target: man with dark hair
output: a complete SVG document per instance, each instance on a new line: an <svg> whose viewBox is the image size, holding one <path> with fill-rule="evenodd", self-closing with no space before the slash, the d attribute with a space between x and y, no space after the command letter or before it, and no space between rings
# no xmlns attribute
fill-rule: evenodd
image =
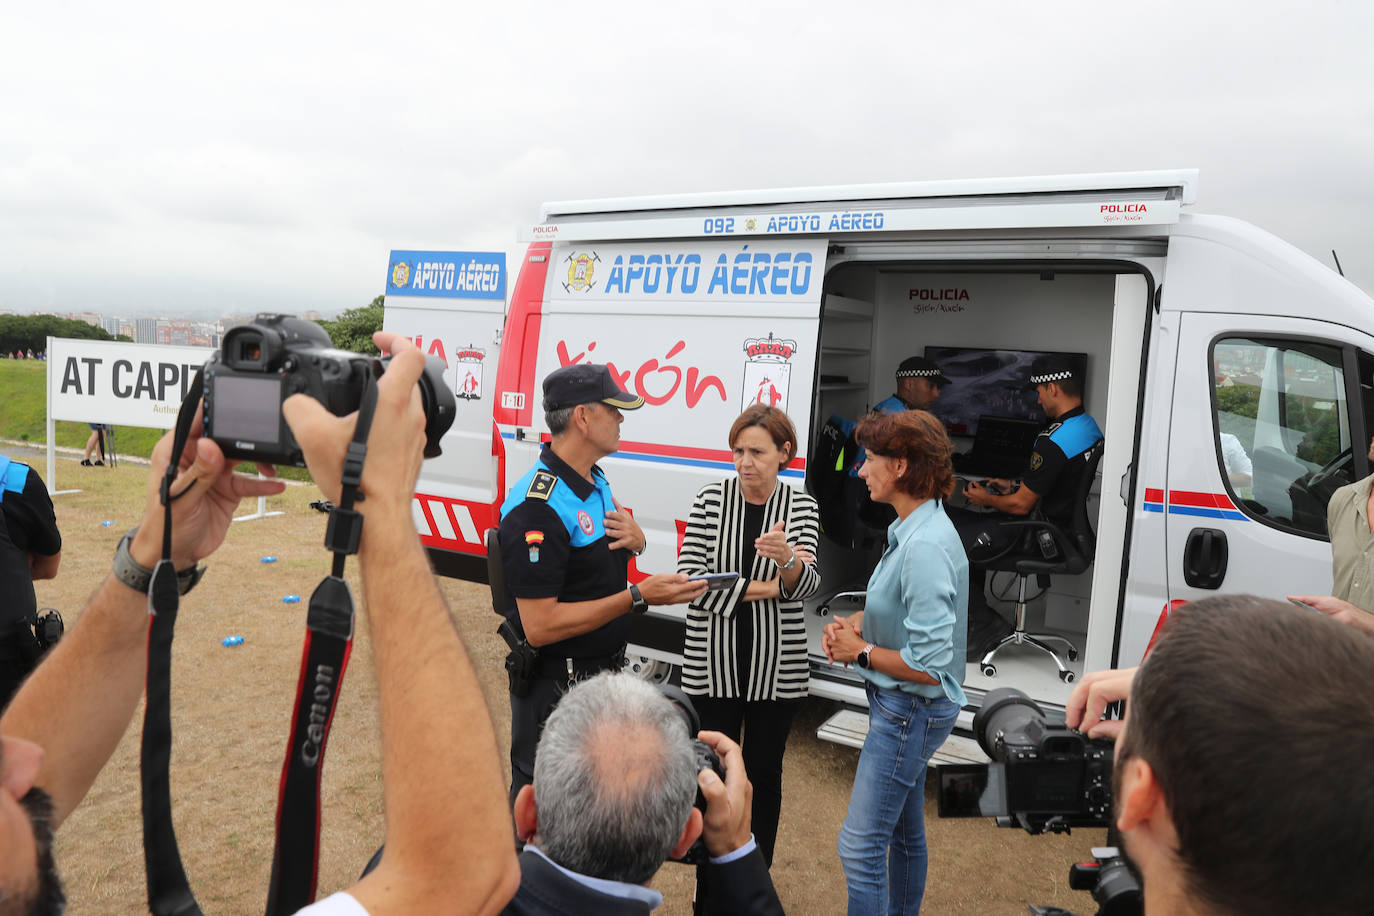
<svg viewBox="0 0 1374 916"><path fill-rule="evenodd" d="M939 397L941 386L950 384L950 380L945 377L936 363L922 357L912 356L902 361L895 372L896 393L875 405L874 410L884 413L893 413L903 410L913 409L928 410Z"/></svg>
<svg viewBox="0 0 1374 916"><path fill-rule="evenodd" d="M627 586L628 563L645 549L647 539L633 517L616 502L607 479L596 462L618 450L623 410L639 409L645 400L619 388L606 365L581 363L554 370L543 381L545 419L552 439L531 469L513 485L500 511L499 542L506 589L506 617L525 644L513 647L507 666L511 674L511 799L532 780L539 730L571 682L623 666L630 613L645 613L650 605L686 603L705 593L705 582L689 583L686 574L653 575Z"/></svg>
<svg viewBox="0 0 1374 916"><path fill-rule="evenodd" d="M33 580L55 578L60 564L62 543L52 503L43 481L29 466L0 454L0 709L5 705L36 665L43 651L32 629L38 615Z"/></svg>
<svg viewBox="0 0 1374 916"><path fill-rule="evenodd" d="M301 911L312 916L356 916L445 912L498 913L520 881L493 727L472 666L435 582L409 513L414 487L423 458L425 415L416 383L425 365L424 355L400 335L377 333L375 343L395 356L379 385L360 488L368 497L356 504L364 519L358 556L381 707L383 778L388 846L381 864L352 887ZM149 623L149 579L161 553L163 513L158 494L173 446L170 432L154 449L143 522L122 541L113 566L72 630L29 678L0 719L0 904L4 913L60 913L65 902L50 859L50 834L80 802L124 734L143 693ZM191 571L222 542L240 499L282 491L282 483L237 475L196 417L173 485L171 559L186 592L199 580ZM316 482L331 501L339 499L341 472L357 416L337 417L309 396L295 395L282 406Z"/></svg>
<svg viewBox="0 0 1374 916"><path fill-rule="evenodd" d="M1066 708L1066 722L1098 737L1120 732L1115 754L1114 809L1126 856L1143 880L1146 914L1215 914L1219 916L1328 916L1369 912L1374 896L1374 846L1368 834L1374 819L1374 781L1368 777L1374 754L1374 707L1365 688L1374 678L1374 642L1349 628L1291 604L1249 596L1217 596L1176 609L1148 658L1136 672L1094 672L1077 685ZM1129 697L1125 723L1098 722L1107 703Z"/></svg>
<svg viewBox="0 0 1374 916"><path fill-rule="evenodd" d="M548 719L538 745L533 784L522 787L513 804L517 833L527 843L520 857L521 886L505 912L522 916L646 914L662 902L661 894L645 887L668 857L680 858L701 836L713 874L708 912L726 914L782 914L762 856L750 832L750 789L738 744L716 731L699 733L720 757L725 769L724 783L708 768L700 771L685 718L657 688L633 675L604 673L571 688ZM705 819L693 803L699 787L708 802Z"/></svg>
<svg viewBox="0 0 1374 916"><path fill-rule="evenodd" d="M970 561L969 632L966 658L976 662L1010 630L1008 624L988 606L985 592L986 570L977 563L1004 552L1025 529L1008 529L1001 524L1009 516L1025 516L1038 509L1049 520L1067 530L1071 524L1076 489L1085 468L1088 451L1104 439L1097 422L1083 410L1081 367L1074 359L1049 353L1033 360L1027 384L1037 392L1037 402L1052 422L1035 440L1027 468L1019 482L998 478L968 482L963 492L970 504L990 512L976 512L954 507L948 512L959 533Z"/></svg>

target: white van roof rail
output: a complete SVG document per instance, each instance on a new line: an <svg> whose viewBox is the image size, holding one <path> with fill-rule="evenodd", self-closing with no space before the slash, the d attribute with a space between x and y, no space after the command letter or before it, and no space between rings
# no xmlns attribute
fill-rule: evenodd
<svg viewBox="0 0 1374 916"><path fill-rule="evenodd" d="M751 190L551 202L543 204L541 215L545 221L557 216L673 209L694 209L785 204L855 201L891 201L916 198L1017 196L1071 192L1138 192L1140 196L1165 191L1164 199L1177 200L1182 206L1196 203L1198 169L1165 170L1022 177L963 179Z"/></svg>
<svg viewBox="0 0 1374 916"><path fill-rule="evenodd" d="M1172 170L753 190L545 203L541 223L524 229L519 237L526 242L715 236L820 234L902 230L940 230L1176 224L1180 207L1196 202L1197 169Z"/></svg>

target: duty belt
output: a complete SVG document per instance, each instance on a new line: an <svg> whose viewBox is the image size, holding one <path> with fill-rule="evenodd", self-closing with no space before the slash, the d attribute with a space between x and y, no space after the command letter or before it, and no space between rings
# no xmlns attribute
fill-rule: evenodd
<svg viewBox="0 0 1374 916"><path fill-rule="evenodd" d="M611 655L574 658L540 655L535 667L539 676L554 679L566 679L569 683L592 677L604 671L618 671L624 664L625 654L623 650Z"/></svg>

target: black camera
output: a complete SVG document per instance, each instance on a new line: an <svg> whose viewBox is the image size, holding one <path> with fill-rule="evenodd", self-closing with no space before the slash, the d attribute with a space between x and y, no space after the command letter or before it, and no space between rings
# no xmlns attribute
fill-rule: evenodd
<svg viewBox="0 0 1374 916"><path fill-rule="evenodd" d="M1064 725L1047 723L1043 710L1024 693L1013 688L999 688L988 693L973 720L973 732L980 746L994 762L986 765L939 766L938 812L940 817L993 817L999 826L1020 826L1031 834L1068 832L1071 827L1108 827L1111 818L1113 750L1111 741L1090 738Z"/></svg>
<svg viewBox="0 0 1374 916"><path fill-rule="evenodd" d="M680 688L667 683L659 683L658 688L682 715L691 738L696 758L696 773L709 767L724 783L725 769L714 749L697 737L701 729L699 716L689 698ZM709 855L705 848L703 839L699 837L678 861L687 864L700 864L708 861ZM705 815L707 801L698 786L694 805Z"/></svg>
<svg viewBox="0 0 1374 916"><path fill-rule="evenodd" d="M304 457L281 414L281 403L292 394L303 393L315 398L334 414L342 417L358 409L368 377L380 378L390 360L335 349L327 333L317 323L281 314L258 314L252 324L236 326L226 333L221 347L205 365L204 392L204 433L219 445L227 457L267 464L305 466ZM437 357L429 357L419 383L426 416L426 458L440 455L440 439L453 423L456 407L455 395L443 379L444 365Z"/></svg>

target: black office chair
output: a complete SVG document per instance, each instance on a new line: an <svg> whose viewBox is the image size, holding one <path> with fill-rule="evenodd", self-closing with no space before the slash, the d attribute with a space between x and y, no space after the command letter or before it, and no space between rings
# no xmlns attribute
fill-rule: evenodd
<svg viewBox="0 0 1374 916"><path fill-rule="evenodd" d="M1036 575L1046 588L1051 574L1077 575L1087 570L1094 561L1096 539L1088 513L1088 499L1102 453L1103 443L1099 442L1086 453L1085 464L1076 491L1070 526L1067 532L1043 516L1004 521L1002 527L1021 529L1021 534L1007 551L977 564L988 570L1014 572L1019 579L1014 630L983 656L980 663L981 672L989 678L997 675L993 657L1005 646L1027 644L1039 649L1053 658L1058 667L1061 681L1072 684L1076 675L1044 640L1054 640L1066 644L1069 661L1077 660L1079 650L1069 639L1056 634L1033 634L1026 631L1026 595L1028 578Z"/></svg>

